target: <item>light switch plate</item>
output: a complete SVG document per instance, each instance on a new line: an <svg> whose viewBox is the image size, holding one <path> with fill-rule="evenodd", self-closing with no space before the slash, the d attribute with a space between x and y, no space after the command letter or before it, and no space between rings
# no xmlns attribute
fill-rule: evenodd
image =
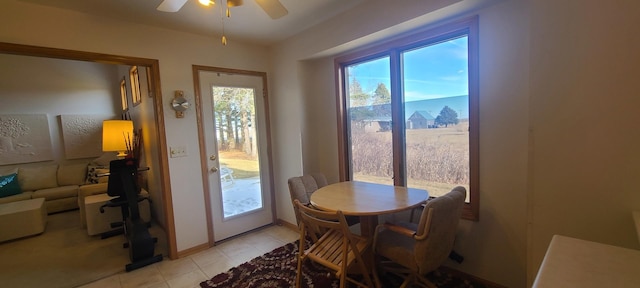
<svg viewBox="0 0 640 288"><path fill-rule="evenodd" d="M187 156L187 151L185 146L173 146L171 147L170 148L170 157L172 158L179 157L183 157Z"/></svg>

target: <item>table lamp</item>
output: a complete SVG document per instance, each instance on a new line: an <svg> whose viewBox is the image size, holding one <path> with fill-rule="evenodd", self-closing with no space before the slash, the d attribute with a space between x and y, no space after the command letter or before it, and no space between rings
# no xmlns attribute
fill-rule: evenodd
<svg viewBox="0 0 640 288"><path fill-rule="evenodd" d="M114 151L118 151L118 158L123 158L127 155L126 152L132 149L130 144L133 139L133 122L129 120L105 120L103 123L103 129L102 150L105 152Z"/></svg>

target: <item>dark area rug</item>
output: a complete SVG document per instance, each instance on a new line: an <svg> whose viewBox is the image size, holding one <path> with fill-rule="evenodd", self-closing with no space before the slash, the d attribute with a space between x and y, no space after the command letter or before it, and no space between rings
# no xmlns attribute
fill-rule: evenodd
<svg viewBox="0 0 640 288"><path fill-rule="evenodd" d="M228 287L257 288L295 287L298 247L297 241L278 248L272 251L215 276L211 279L200 283L201 288ZM328 269L311 261L305 261L303 268L303 274L302 287L316 287L320 288L339 287L339 280L330 274ZM427 278L440 287L452 288L463 287L486 287L485 285L471 279L466 279L456 274L450 273L443 269L439 269L427 275ZM403 279L388 274L380 277L384 287L399 287Z"/></svg>

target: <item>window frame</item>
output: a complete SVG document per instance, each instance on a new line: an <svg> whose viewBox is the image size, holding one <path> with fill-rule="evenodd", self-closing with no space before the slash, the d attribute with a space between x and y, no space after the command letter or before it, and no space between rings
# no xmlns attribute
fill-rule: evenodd
<svg viewBox="0 0 640 288"><path fill-rule="evenodd" d="M382 41L367 48L336 57L334 63L337 104L339 168L340 181L349 181L352 175L350 165L351 151L349 138L350 126L346 96L347 83L345 83L345 68L351 65L383 57L390 57L390 87L392 111L393 132L401 135L393 137L393 160L394 174L401 177L394 177L394 186L406 186L404 143L406 137L405 132L403 96L401 82L402 64L400 58L402 52L462 35L467 35L468 39L469 103L469 189L469 203L465 203L462 218L474 221L479 221L479 75L479 39L478 16L477 15L436 27L418 30Z"/></svg>

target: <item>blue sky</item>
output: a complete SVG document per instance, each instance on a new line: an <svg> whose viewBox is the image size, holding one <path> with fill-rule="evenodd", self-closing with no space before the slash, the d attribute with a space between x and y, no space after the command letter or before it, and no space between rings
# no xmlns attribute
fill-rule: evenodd
<svg viewBox="0 0 640 288"><path fill-rule="evenodd" d="M406 51L403 55L404 73L405 102L429 99L434 99L468 94L468 70L467 37L461 37L455 39L416 49L411 51ZM372 93L379 83L384 83L390 90L389 63L389 58L383 58L349 67L350 76L354 76L360 83L364 91Z"/></svg>

